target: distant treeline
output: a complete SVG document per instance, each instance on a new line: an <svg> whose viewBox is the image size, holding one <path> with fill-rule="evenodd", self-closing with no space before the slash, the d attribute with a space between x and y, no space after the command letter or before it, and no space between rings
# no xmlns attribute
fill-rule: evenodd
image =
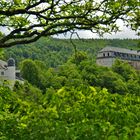
<svg viewBox="0 0 140 140"><path fill-rule="evenodd" d="M48 68L51 67L56 67L66 62L70 58L74 55L75 51L75 47L76 47L76 51L84 51L87 55L89 59L94 61L96 57L98 51L102 48L108 45L111 46L126 48L136 49L136 50L140 49L140 41L137 39L123 39L125 40L119 39L74 39L73 40L67 39L66 39L46 38L42 38L39 40L31 44L25 45L18 45L14 47L10 48L4 50L4 57L6 61L9 57L13 57L16 61L17 64L23 60L29 58L27 59L38 60L43 61ZM71 42L72 40L72 44Z"/></svg>

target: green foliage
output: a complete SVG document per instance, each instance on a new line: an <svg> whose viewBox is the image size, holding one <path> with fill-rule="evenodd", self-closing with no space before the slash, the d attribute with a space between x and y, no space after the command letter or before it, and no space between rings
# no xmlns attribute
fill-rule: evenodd
<svg viewBox="0 0 140 140"><path fill-rule="evenodd" d="M40 89L45 93L49 88L54 88L52 89L57 90L65 86L69 86L69 87L73 86L77 87L81 84L87 84L85 85L95 86L99 88L107 88L110 93L112 93L127 94L127 93L139 95L139 93L140 73L139 73L127 63L119 60L116 61L112 68L110 68L98 66L92 61L94 60L88 60L90 59L84 57L84 59L80 59L77 61L78 63L75 62L75 58L73 59L70 58L67 63L65 63L55 68L51 68L47 69L46 64L42 62L37 60L33 61L34 60L24 60L22 63L22 67L21 71L23 74L23 78ZM133 85L134 82L136 85L134 89L134 87L129 85Z"/></svg>
<svg viewBox="0 0 140 140"><path fill-rule="evenodd" d="M112 68L114 72L115 72L119 74L127 81L131 79L137 79L137 74L134 68L127 63L128 62L123 62L119 60L116 60Z"/></svg>
<svg viewBox="0 0 140 140"><path fill-rule="evenodd" d="M0 59L3 59L4 57L4 52L1 48L0 50Z"/></svg>
<svg viewBox="0 0 140 140"><path fill-rule="evenodd" d="M70 61L78 65L78 63L79 65L81 61L82 63L82 61L87 59L88 57L86 53L81 51L77 51L79 52L75 52Z"/></svg>
<svg viewBox="0 0 140 140"><path fill-rule="evenodd" d="M97 140L102 139L102 140L115 139L125 140L134 139L139 139L140 125L139 127L140 115L139 111L140 109L139 105L140 103L140 97L131 94L127 95L111 94L105 89L100 90L97 92L95 88L90 86L81 85L77 87L63 87L56 91L50 90L45 94L36 94L37 100L32 100L33 95L31 95L37 91L31 88L28 84L28 90L26 90L27 86L27 82L23 85L20 85L21 90L17 89L13 92L8 88L4 87L0 87L1 102L0 107L0 139L21 139L25 140L30 139L42 139L46 140L50 139L57 140L73 139L80 140L93 139Z"/></svg>
<svg viewBox="0 0 140 140"><path fill-rule="evenodd" d="M38 85L40 81L39 80L39 71L37 66L32 60L28 59L26 61L25 59L22 63L21 70L21 74L24 79L28 80L31 84L36 85Z"/></svg>
<svg viewBox="0 0 140 140"><path fill-rule="evenodd" d="M112 72L113 71L107 71L105 72L101 72L103 73L99 76L100 82L99 80L98 86L105 87L112 93L118 93L123 94L127 92L127 87L125 82L124 84L124 82L120 76L120 75L117 74Z"/></svg>
<svg viewBox="0 0 140 140"><path fill-rule="evenodd" d="M34 43L28 45L24 45L20 46L18 45L14 47L2 50L4 51L5 59L9 59L9 57L13 57L16 61L17 65L19 65L19 63L25 59L29 59L42 61L47 68L52 67L56 67L65 63L72 57L72 60L75 60L74 48L69 39L63 39L45 38L41 38L41 39ZM127 39L123 40L117 39L109 39L111 40L103 39L81 39L83 40L74 39L73 42L76 46L78 54L80 53L80 56L84 56L84 60L87 56L89 60L95 61L97 53L100 50L108 45L110 45L116 47L130 48L137 49L138 51L139 47L138 46L139 40Z"/></svg>
<svg viewBox="0 0 140 140"><path fill-rule="evenodd" d="M135 70L128 63L117 60L112 68L103 67L95 65L94 57L98 49L106 44L108 44L115 40L100 40L99 43L103 44L99 48L93 47L97 42L92 40L85 40L88 41L78 45L78 55L77 60L73 59L71 47L68 46L68 40L62 41L56 39L52 44L45 47L38 45L40 47L33 46L28 53L28 47L25 51L20 48L10 49L9 53L14 55L18 54L15 50L20 50L20 55L17 55L17 61L24 59L23 54L28 58L34 51L38 51L38 55L34 55L33 59L26 59L21 62L21 71L27 81L22 84L18 82L16 82L12 90L6 85L0 86L0 139L5 140L13 139L14 140L20 139L25 140L41 140L39 139L48 140L97 140L136 140L140 139L140 87L140 72ZM44 59L47 51L53 54L53 59L48 58ZM89 43L89 50L86 50L86 46ZM78 44L78 39L73 41ZM131 40L133 43L137 40ZM58 59L61 53L61 59ZM68 52L69 56L65 57ZM85 48L81 46L85 44ZM52 64L52 60L56 60ZM50 64L54 67L49 67Z"/></svg>
<svg viewBox="0 0 140 140"><path fill-rule="evenodd" d="M39 39L43 36L45 37L49 37L53 35L64 34L62 33L72 32L72 35L75 30L89 30L94 32L101 36L105 33L110 33L119 31L119 26L117 23L118 19L124 21L126 26L130 26L134 30L139 30L139 4L138 0L131 0L127 1L123 0L115 0L117 1L110 0L106 1L102 0L99 1L95 0L84 0L78 1L70 0L72 1L63 2L63 0L47 0L49 1L41 0L15 0L11 1L2 0L0 3L0 20L1 26L8 30L8 34L4 34L4 32L0 31L1 36L0 43L0 47L6 48L17 45L24 44L28 44L34 42Z"/></svg>

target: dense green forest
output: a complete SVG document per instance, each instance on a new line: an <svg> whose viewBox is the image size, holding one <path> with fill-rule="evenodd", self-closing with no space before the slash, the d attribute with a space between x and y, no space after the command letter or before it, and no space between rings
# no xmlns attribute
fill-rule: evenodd
<svg viewBox="0 0 140 140"><path fill-rule="evenodd" d="M124 40L115 39L111 40L101 39L88 39L74 40L70 40L47 38L40 38L42 39L30 45L18 46L4 50L3 57L5 60L12 56L21 70L22 77L25 79L24 84L16 82L12 90L4 83L0 88L0 139L5 140L13 139L18 140L66 140L140 140L140 72L136 70L128 64L119 60L116 60L115 64L110 68L99 66L96 65L95 61L97 53L100 49L108 45L116 47L119 47L135 49L140 49L139 40L128 39Z"/></svg>
<svg viewBox="0 0 140 140"><path fill-rule="evenodd" d="M5 52L5 59L6 61L9 57L13 57L16 61L18 65L22 60L29 58L33 60L36 60L43 61L43 63L48 67L46 68L52 67L56 67L59 65L61 65L68 61L69 58L75 54L75 49L76 47L76 51L82 51L86 53L88 58L91 60L91 58L94 62L98 51L102 48L109 45L110 46L126 48L133 49L140 49L140 43L138 39L127 39L123 40L119 39L74 39L72 41L69 39L63 39L45 38L41 38L41 39L34 43L27 45L22 45L10 48L4 50Z"/></svg>

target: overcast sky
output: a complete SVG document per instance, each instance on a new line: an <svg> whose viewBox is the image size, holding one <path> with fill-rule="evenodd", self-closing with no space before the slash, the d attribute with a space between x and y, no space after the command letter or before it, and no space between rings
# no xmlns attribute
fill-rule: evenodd
<svg viewBox="0 0 140 140"><path fill-rule="evenodd" d="M129 29L124 27L124 29L122 31L115 34L116 33L109 34L105 34L103 38L107 38L110 39L115 38L124 39L129 38L138 39L138 37L140 40L140 37L137 36L136 34L137 33ZM102 38L100 37L96 34L91 33L93 32L87 31L77 31L78 34L80 38ZM56 35L53 37L60 38L70 38L70 33L66 33L68 34L66 36L62 35L58 35L57 37ZM72 38L77 38L76 34L72 36L74 37Z"/></svg>
<svg viewBox="0 0 140 140"><path fill-rule="evenodd" d="M123 25L122 21L119 21L118 24L119 25L121 30L122 30L121 32L117 32L115 35L115 33L109 34L105 34L103 38L113 39L114 38L125 39L127 38L140 39L140 36L138 36L135 34L137 33L128 28L124 26ZM78 34L80 38L102 38L100 37L96 34L93 33L89 31L77 31ZM66 33L68 34L65 36L62 34L57 36L56 34L54 37L59 38L70 38L70 33ZM4 28L0 27L0 30L5 33L9 32ZM75 35L77 34L73 35L73 38L79 38Z"/></svg>
<svg viewBox="0 0 140 140"><path fill-rule="evenodd" d="M121 32L117 32L115 35L115 33L109 34L105 34L103 38L107 38L111 39L114 38L125 39L127 38L140 39L140 36L137 36L135 31L133 31L125 26L124 26L122 21L120 20L118 20L117 23L120 27ZM102 38L100 37L96 34L91 33L93 32L87 31L79 31L77 32L81 39L82 38ZM70 38L70 33L68 33L65 37L64 35L55 36L53 37L62 38ZM72 38L77 38L76 34L72 36L74 37Z"/></svg>
<svg viewBox="0 0 140 140"><path fill-rule="evenodd" d="M130 29L124 26L122 26L120 27L121 31L121 32L114 33L110 34L105 34L103 38L107 38L110 39L114 38L125 39L127 38L140 39L140 36L137 36L135 31L133 31ZM78 34L80 38L102 38L100 37L96 34L93 33L89 31L77 31ZM70 33L66 33L68 34L66 36L62 35L55 36L53 37L62 38L70 38ZM76 34L72 36L74 37L72 38L77 38Z"/></svg>

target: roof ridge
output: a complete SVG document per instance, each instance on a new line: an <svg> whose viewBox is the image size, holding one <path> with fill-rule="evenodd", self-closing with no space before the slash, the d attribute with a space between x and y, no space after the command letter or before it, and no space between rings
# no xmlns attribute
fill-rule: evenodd
<svg viewBox="0 0 140 140"><path fill-rule="evenodd" d="M107 46L105 47L101 50L99 52L114 51L115 52L126 53L131 54L140 55L140 51L136 50L133 50L125 48L114 47L110 46Z"/></svg>

